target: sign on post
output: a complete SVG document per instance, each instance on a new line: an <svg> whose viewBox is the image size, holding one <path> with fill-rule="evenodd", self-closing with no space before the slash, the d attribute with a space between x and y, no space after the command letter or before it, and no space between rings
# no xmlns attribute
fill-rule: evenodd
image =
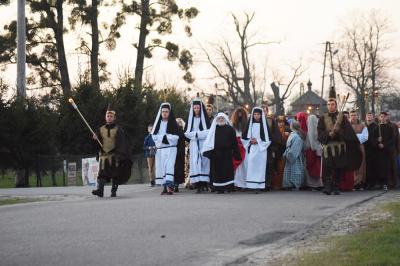
<svg viewBox="0 0 400 266"><path fill-rule="evenodd" d="M67 172L68 170L68 185L76 185L77 170L77 166L76 162L70 162L72 163L68 163Z"/></svg>
<svg viewBox="0 0 400 266"><path fill-rule="evenodd" d="M99 163L96 159L95 157L91 158L83 158L82 161L82 177L83 185L93 186L97 186L97 179L99 168Z"/></svg>

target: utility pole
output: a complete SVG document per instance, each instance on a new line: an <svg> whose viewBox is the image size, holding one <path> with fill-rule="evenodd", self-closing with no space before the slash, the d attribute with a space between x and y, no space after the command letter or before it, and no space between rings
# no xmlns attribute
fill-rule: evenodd
<svg viewBox="0 0 400 266"><path fill-rule="evenodd" d="M17 13L18 11L17 18L17 97L23 100L26 96L26 31L25 8L25 0L18 0L17 7Z"/></svg>
<svg viewBox="0 0 400 266"><path fill-rule="evenodd" d="M330 85L331 87L335 87L334 69L333 62L333 55L337 53L337 49L335 52L332 52L331 42L327 41L325 44L324 61L322 79L321 95L320 110L320 114L322 114L322 110L324 93L324 88L325 74L326 70L327 58L329 61L331 70L330 79ZM329 59L328 57L329 55Z"/></svg>

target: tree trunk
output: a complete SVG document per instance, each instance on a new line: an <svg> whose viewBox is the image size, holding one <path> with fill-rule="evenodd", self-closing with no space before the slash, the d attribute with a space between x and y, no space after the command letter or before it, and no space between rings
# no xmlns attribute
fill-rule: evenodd
<svg viewBox="0 0 400 266"><path fill-rule="evenodd" d="M71 86L69 76L68 68L65 51L64 45L63 34L64 27L63 26L63 0L57 0L56 4L57 16L57 23L54 32L56 41L56 45L58 57L58 65L60 73L61 79L61 85L63 92L65 98L69 97L71 93Z"/></svg>
<svg viewBox="0 0 400 266"><path fill-rule="evenodd" d="M137 57L135 71L135 79L134 84L135 88L141 88L142 86L144 63L146 44L146 38L148 33L147 26L149 22L149 0L142 0L141 3L141 18L140 29L139 40L137 50Z"/></svg>
<svg viewBox="0 0 400 266"><path fill-rule="evenodd" d="M36 186L38 187L42 187L42 181L41 174L41 170L38 166L36 169Z"/></svg>
<svg viewBox="0 0 400 266"><path fill-rule="evenodd" d="M55 186L53 187L57 186L56 179L56 171L57 170L53 169L52 168L51 173L52 186Z"/></svg>
<svg viewBox="0 0 400 266"><path fill-rule="evenodd" d="M90 14L91 19L90 20L92 31L91 37L92 43L92 47L90 56L91 72L91 81L92 87L97 91L101 90L100 89L99 74L99 65L98 61L99 53L99 39L98 16L98 0L92 0L92 5L91 9Z"/></svg>
<svg viewBox="0 0 400 266"><path fill-rule="evenodd" d="M361 92L360 95L357 95L357 99L361 117L360 116L360 120L364 119L366 115L366 102L364 96L363 92L362 94Z"/></svg>
<svg viewBox="0 0 400 266"><path fill-rule="evenodd" d="M17 96L20 98L26 98L26 29L25 10L25 6L26 0L18 0L18 8L17 31Z"/></svg>
<svg viewBox="0 0 400 266"><path fill-rule="evenodd" d="M22 169L18 169L16 172L16 176L15 185L17 188L22 187L27 187L27 183L25 177L25 171Z"/></svg>
<svg viewBox="0 0 400 266"><path fill-rule="evenodd" d="M283 115L284 113L284 102L282 98L281 100L280 93L280 88L274 83L276 82L272 82L270 85L273 92L274 98L274 103L276 107L276 114L279 115Z"/></svg>

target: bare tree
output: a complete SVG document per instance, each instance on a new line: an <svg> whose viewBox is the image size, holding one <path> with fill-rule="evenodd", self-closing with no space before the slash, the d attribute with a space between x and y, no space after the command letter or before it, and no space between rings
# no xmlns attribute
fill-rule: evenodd
<svg viewBox="0 0 400 266"><path fill-rule="evenodd" d="M387 70L395 62L385 57L385 54L389 47L385 39L389 32L389 20L376 10L372 10L367 15L362 14L357 17L349 24L344 27L342 34L342 41L338 43L339 52L336 58L335 67L345 85L355 94L357 106L359 107L363 118L368 110L367 110L369 99L371 99L371 111L375 113L375 101L378 94L383 92L387 88L392 87L393 81L387 74Z"/></svg>
<svg viewBox="0 0 400 266"><path fill-rule="evenodd" d="M250 49L258 45L269 44L273 42L253 42L249 33L249 27L254 18L255 13L249 14L245 13L245 18L244 22L241 22L236 15L232 14L233 21L235 26L235 32L239 40L240 50L240 54L239 58L236 58L234 52L235 48L227 41L222 44L215 45L217 55L219 56L221 62L217 62L210 52L203 48L203 49L208 61L216 73L218 78L223 79L226 84L225 93L229 98L228 100L236 106L242 106L246 104L252 107L256 105L263 98L265 91L258 88L258 83L255 64L251 63L249 55Z"/></svg>
<svg viewBox="0 0 400 266"><path fill-rule="evenodd" d="M297 85L299 81L299 77L303 74L304 70L302 69L302 65L300 62L299 65L294 67L291 67L293 72L291 77L287 78L282 76L277 72L273 73L273 79L274 81L270 84L274 97L270 105L276 105L276 112L274 112L278 115L284 115L285 113L284 104L286 100L290 97L293 87Z"/></svg>

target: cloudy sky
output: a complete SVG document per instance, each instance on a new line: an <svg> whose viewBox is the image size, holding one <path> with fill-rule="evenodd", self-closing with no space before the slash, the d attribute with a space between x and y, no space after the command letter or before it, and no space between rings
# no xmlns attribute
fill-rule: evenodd
<svg viewBox="0 0 400 266"><path fill-rule="evenodd" d="M183 32L184 23L178 21L174 27L174 34L163 39L168 40L176 40L191 50L195 57L195 64L192 71L197 82L190 86L193 92L210 91L215 82L223 84L214 78L215 74L207 63L200 46L213 53L214 45L226 40L234 47L237 43L232 20L231 13L236 14L239 18L243 18L245 12L250 13L255 12L255 18L249 30L254 36L253 41L279 41L279 44L262 45L254 47L251 51L250 58L257 68L257 73L262 77L264 66L268 75L267 84L273 81L271 72L279 72L282 77L290 77L290 66L296 65L301 61L305 70L301 78L302 83L311 78L316 90L320 89L324 47L323 43L328 40L334 42L338 39L340 30L345 21L349 21L354 14L372 9L380 9L385 16L389 17L393 31L388 37L392 44L390 53L395 56L400 54L400 17L397 12L400 8L400 0L337 0L333 1L319 0L232 0L226 1L218 0L176 0L183 7L193 6L199 9L200 13L196 19L191 22L193 35L189 40ZM102 55L109 65L108 69L111 73L114 80L123 69L134 68L136 51L132 45L138 39L138 32L133 30L138 21L137 18L131 18L128 23L122 30L122 37L118 42L117 49L110 52L102 50ZM166 62L164 51L159 50L154 55L153 59L145 61L147 79L156 81L159 88L166 84L172 84L183 90L189 87L181 79L182 73L178 68L176 63ZM86 29L80 29L73 34L65 37L68 60L72 82L77 81L78 61L83 65L86 58L78 57L74 50L77 46L76 34L85 35ZM16 0L11 5L0 9L0 25L2 30L3 25L16 18ZM15 83L15 67L10 67L4 76L9 83ZM400 74L399 70L395 69L392 74L399 78ZM101 19L105 21L109 17L102 15Z"/></svg>

